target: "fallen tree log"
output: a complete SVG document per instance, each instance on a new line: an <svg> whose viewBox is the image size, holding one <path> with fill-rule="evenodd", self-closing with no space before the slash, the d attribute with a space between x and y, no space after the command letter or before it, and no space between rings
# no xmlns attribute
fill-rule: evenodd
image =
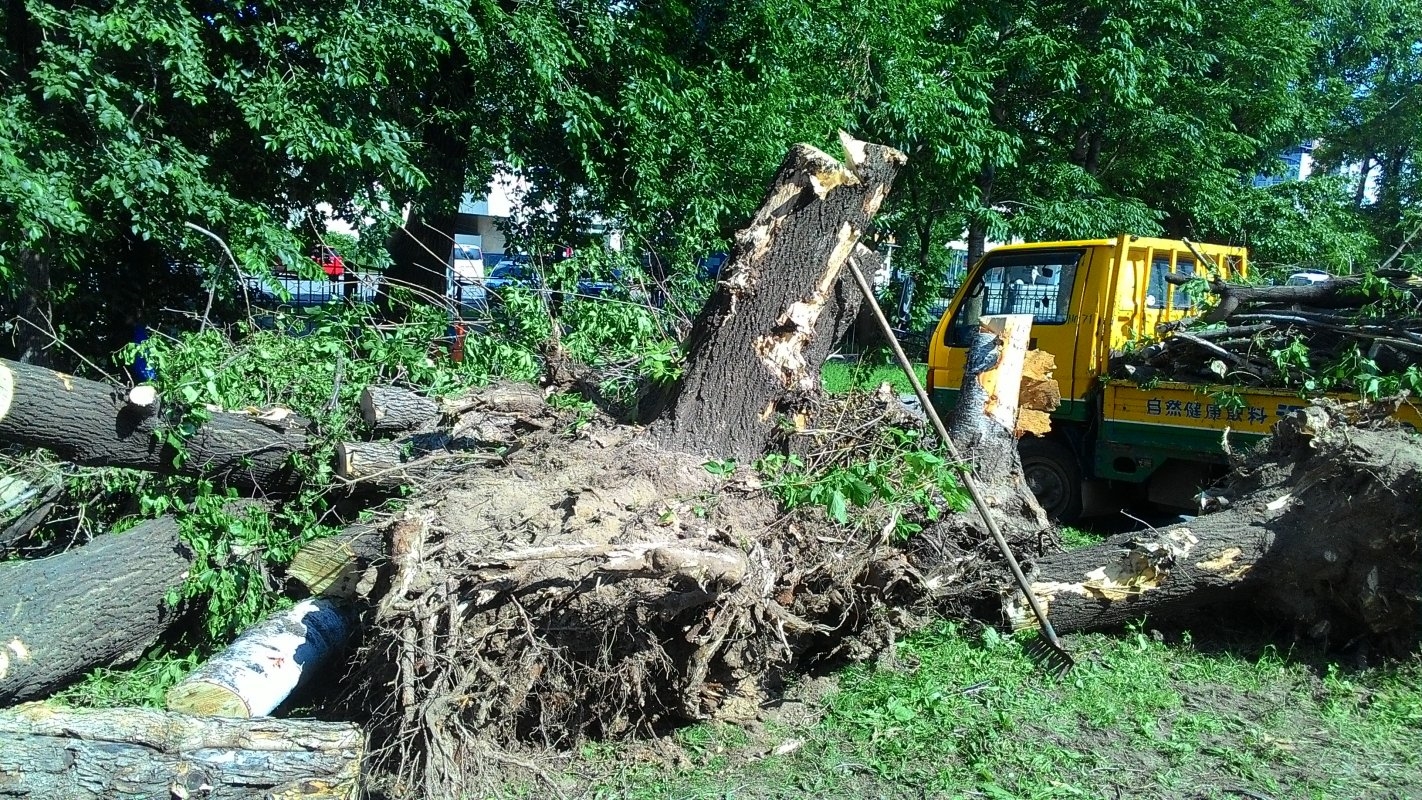
<svg viewBox="0 0 1422 800"><path fill-rule="evenodd" d="M351 484L361 484L385 488L395 488L413 483L430 471L454 459L499 461L500 455L472 450L476 442L466 437L456 439L443 431L411 435L401 440L369 442L342 442L337 445L334 470L337 476Z"/></svg>
<svg viewBox="0 0 1422 800"><path fill-rule="evenodd" d="M0 711L0 796L106 800L114 798L193 798L345 800L358 796L360 771L364 750L362 730L352 724L290 719L240 720L198 717L147 709L70 709L35 703Z"/></svg>
<svg viewBox="0 0 1422 800"><path fill-rule="evenodd" d="M103 534L87 545L47 559L0 563L0 705L46 696L93 667L134 660L165 631L177 615L164 596L182 586L192 565L192 554L180 540L176 523L170 517L144 523L127 532Z"/></svg>
<svg viewBox="0 0 1422 800"><path fill-rule="evenodd" d="M440 419L440 408L436 402L409 390L391 386L372 385L365 388L360 395L359 404L363 419L373 432L379 434L400 433L418 430L432 425Z"/></svg>
<svg viewBox="0 0 1422 800"><path fill-rule="evenodd" d="M1262 304L1288 307L1300 305L1332 309L1354 309L1375 301L1378 295L1364 291L1366 276L1335 276L1329 280L1294 286L1264 286L1227 282L1215 277L1208 281L1209 291L1219 297L1219 304L1200 318L1206 322L1218 322L1232 317L1239 308L1246 304ZM1393 270L1374 273L1374 277L1394 291L1415 294L1422 292L1422 286L1410 282L1410 273ZM1195 279L1192 275L1170 273L1164 276L1167 283L1183 285Z"/></svg>
<svg viewBox="0 0 1422 800"><path fill-rule="evenodd" d="M1374 419L1388 410L1334 405L1308 408L1279 423L1268 445L1243 466L1225 496L1226 510L1147 534L1129 534L1091 548L1044 557L1037 562L1033 593L1048 606L1050 620L1059 631L1115 627L1143 617L1179 618L1222 598L1293 626L1300 632L1339 643L1362 637L1406 653L1415 648L1422 606L1417 590L1422 571L1417 555L1422 536L1422 444L1395 423ZM1004 592L1004 619L1015 627L1032 624L1023 598L1015 592Z"/></svg>
<svg viewBox="0 0 1422 800"><path fill-rule="evenodd" d="M143 394L132 404L126 392L108 385L9 360L0 360L0 441L47 449L66 460L86 466L107 466L206 477L218 483L275 493L294 489L298 481L290 457L308 448L306 436L299 430L278 424L266 424L249 414L217 412L184 439L182 453L158 433L175 421L155 412L157 397Z"/></svg>
<svg viewBox="0 0 1422 800"><path fill-rule="evenodd" d="M169 710L204 716L241 717L259 717L268 715L302 684L321 671L344 648L354 629L354 614L342 604L322 599L309 599L270 617L246 631L234 642L169 690L165 701Z"/></svg>
<svg viewBox="0 0 1422 800"><path fill-rule="evenodd" d="M668 449L750 461L762 454L782 418L795 419L806 410L805 400L819 389L819 367L836 340L855 322L860 292L842 268L848 258L875 259L873 253L858 243L880 207L905 156L892 148L863 143L841 134L846 160L843 164L810 145L795 145L782 163L750 225L740 231L716 291L699 314L689 337L685 374L667 393L649 404L654 436Z"/></svg>

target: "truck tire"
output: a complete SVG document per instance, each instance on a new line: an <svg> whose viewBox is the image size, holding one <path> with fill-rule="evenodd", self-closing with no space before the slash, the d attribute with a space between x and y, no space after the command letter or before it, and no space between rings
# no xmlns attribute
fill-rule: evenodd
<svg viewBox="0 0 1422 800"><path fill-rule="evenodd" d="M1066 525L1080 518L1083 508L1082 490L1083 478L1079 463L1074 453L1065 445L1059 441L1028 434L1019 440L1018 448L1022 463L1024 477L1037 500L1052 520Z"/></svg>

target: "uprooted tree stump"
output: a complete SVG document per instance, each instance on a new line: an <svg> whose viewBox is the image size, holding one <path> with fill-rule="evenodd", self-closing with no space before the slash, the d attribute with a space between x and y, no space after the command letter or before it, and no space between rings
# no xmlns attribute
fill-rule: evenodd
<svg viewBox="0 0 1422 800"><path fill-rule="evenodd" d="M51 558L0 564L0 705L44 696L68 684L92 667L136 660L165 631L178 615L164 597L182 586L194 561L191 553L179 538L177 525L170 517L144 523L127 532L104 534L88 544Z"/></svg>
<svg viewBox="0 0 1422 800"><path fill-rule="evenodd" d="M853 319L858 288L840 272L847 259L872 257L859 241L904 157L894 150L848 140L849 166L802 145L788 155L751 226L739 236L732 267L694 329L686 378L665 401L664 415L651 432L593 422L569 438L565 426L501 425L499 409L468 407L477 427L507 431L518 437L500 465L414 502L389 531L389 588L377 600L364 653L365 680L354 703L382 709L373 725L377 756L406 794L458 797L509 767L494 744L519 740L565 744L584 737L649 732L661 723L709 718L753 719L790 671L826 659L867 657L893 640L897 609L920 597L903 554L874 529L849 532L810 510L787 518L750 469L723 478L703 468L705 454L751 462L783 431L782 420L805 422L818 403L818 372L836 337Z"/></svg>
<svg viewBox="0 0 1422 800"><path fill-rule="evenodd" d="M1422 607L1418 593L1422 572L1418 557L1422 532L1422 444L1394 422L1366 419L1349 424L1357 409L1311 407L1279 423L1272 438L1236 471L1236 479L1225 496L1227 509L1151 533L1122 535L1095 547L1045 557L1037 562L1033 588L1057 631L1110 628L1144 617L1180 619L1215 601L1251 606L1265 616L1295 627L1299 633L1341 644L1362 637L1406 652L1415 648ZM1014 627L1035 625L1019 593L1005 591L1004 616Z"/></svg>

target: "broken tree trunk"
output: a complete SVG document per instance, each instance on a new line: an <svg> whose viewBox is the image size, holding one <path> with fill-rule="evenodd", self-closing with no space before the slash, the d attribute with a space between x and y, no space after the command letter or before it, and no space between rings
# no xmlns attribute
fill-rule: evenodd
<svg viewBox="0 0 1422 800"><path fill-rule="evenodd" d="M434 424L440 417L440 410L435 401L411 391L397 387L371 385L362 390L359 402L362 418L372 431L378 434L400 433L417 430Z"/></svg>
<svg viewBox="0 0 1422 800"><path fill-rule="evenodd" d="M1313 406L1279 423L1269 444L1240 469L1225 498L1226 510L1148 534L1127 534L1095 547L1045 557L1037 562L1033 593L1048 606L1049 618L1058 631L1114 627L1143 617L1180 618L1209 603L1226 597L1233 606L1249 604L1262 615L1296 627L1298 631L1341 644L1361 636L1407 652L1415 647L1422 611L1416 589L1422 570L1416 556L1422 535L1422 447L1401 425L1369 419L1348 423L1354 410L1336 405L1326 409ZM1023 599L1014 592L1004 592L1004 616L1015 627L1033 624Z"/></svg>
<svg viewBox="0 0 1422 800"><path fill-rule="evenodd" d="M335 536L308 542L298 551L287 566L286 575L304 585L312 595L336 598L353 598L366 595L373 589L376 578L372 566L388 557L384 532L372 525L354 525Z"/></svg>
<svg viewBox="0 0 1422 800"><path fill-rule="evenodd" d="M362 731L353 724L291 719L240 720L196 717L148 709L70 709L35 703L0 711L0 796L106 800L113 798L192 798L344 800L357 796L364 747Z"/></svg>
<svg viewBox="0 0 1422 800"><path fill-rule="evenodd" d="M241 717L259 717L269 715L301 684L323 668L344 648L354 629L355 619L350 610L337 602L321 599L309 599L270 617L243 633L235 642L169 690L166 701L168 710L204 716Z"/></svg>
<svg viewBox="0 0 1422 800"><path fill-rule="evenodd" d="M217 412L185 440L183 457L157 434L170 422L162 414L153 414L156 396L147 403L132 403L125 392L108 385L17 362L0 359L0 441L48 449L67 461L89 466L109 466L206 477L218 482L272 493L294 489L298 480L291 466L291 455L308 449L306 437L297 430L274 428L246 414Z"/></svg>
<svg viewBox="0 0 1422 800"><path fill-rule="evenodd" d="M1018 450L1018 409L1032 321L1030 314L983 317L981 327L967 353L962 388L946 427L959 452L969 459L989 506L1000 511L998 522L1009 542L1036 542L1039 533L1049 527L1047 517L1026 483ZM1032 385L1034 403L1041 392L1041 376L1035 376ZM1034 368L1041 366L1034 357Z"/></svg>
<svg viewBox="0 0 1422 800"><path fill-rule="evenodd" d="M87 545L50 558L0 564L0 705L46 696L92 667L134 660L165 631L177 615L164 596L182 586L192 564L192 555L180 540L176 523L170 517L144 523L129 531L102 535Z"/></svg>
<svg viewBox="0 0 1422 800"><path fill-rule="evenodd" d="M785 158L750 226L738 233L733 252L715 293L700 313L691 334L685 375L660 402L653 434L666 448L751 461L762 454L781 417L796 418L806 407L805 397L819 390L819 367L836 339L853 324L860 300L858 288L841 270L848 258L873 258L872 252L858 243L882 203L905 156L892 148L863 143L841 134L846 156L845 164L808 145L796 145Z"/></svg>

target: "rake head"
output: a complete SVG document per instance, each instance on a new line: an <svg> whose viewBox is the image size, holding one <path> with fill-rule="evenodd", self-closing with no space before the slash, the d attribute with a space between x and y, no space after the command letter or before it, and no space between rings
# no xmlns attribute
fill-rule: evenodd
<svg viewBox="0 0 1422 800"><path fill-rule="evenodd" d="M1075 666L1076 661L1064 644L1053 632L1042 631L1024 647L1024 651L1039 667L1057 679L1064 677Z"/></svg>

